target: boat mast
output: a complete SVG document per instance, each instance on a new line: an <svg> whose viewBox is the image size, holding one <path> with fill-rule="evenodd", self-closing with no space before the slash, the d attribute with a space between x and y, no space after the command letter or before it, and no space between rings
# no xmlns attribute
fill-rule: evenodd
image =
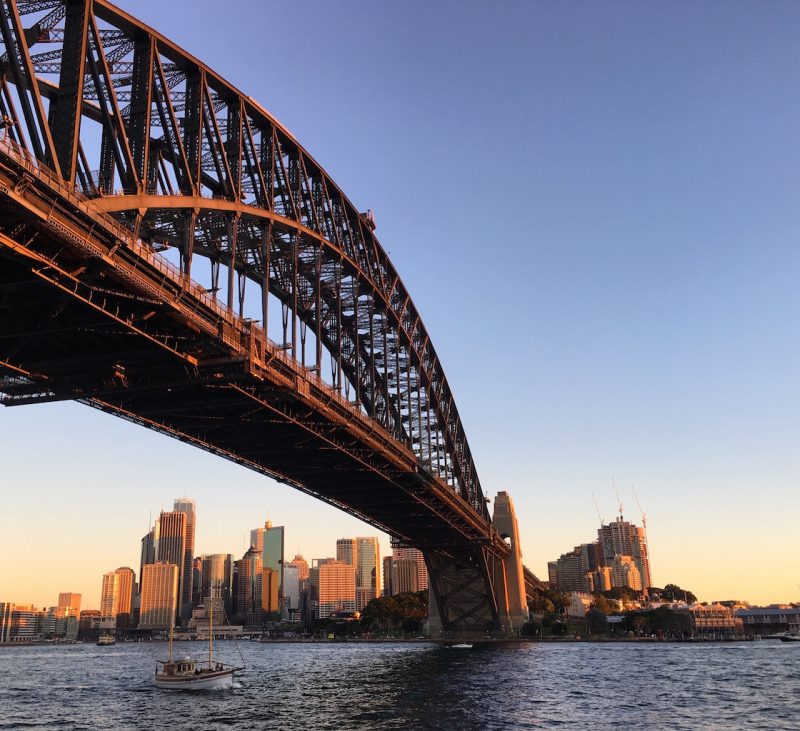
<svg viewBox="0 0 800 731"><path fill-rule="evenodd" d="M210 669L212 666L212 662L213 630L213 601L209 601L209 656L208 663Z"/></svg>
<svg viewBox="0 0 800 731"><path fill-rule="evenodd" d="M168 662L172 664L172 658L173 636L174 620L174 616L173 616L170 627L169 638L169 655Z"/></svg>

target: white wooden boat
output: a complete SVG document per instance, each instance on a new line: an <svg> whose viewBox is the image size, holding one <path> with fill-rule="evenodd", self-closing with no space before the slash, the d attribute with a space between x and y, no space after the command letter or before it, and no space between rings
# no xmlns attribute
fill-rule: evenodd
<svg viewBox="0 0 800 731"><path fill-rule="evenodd" d="M161 668L156 667L155 680L156 686L163 689L180 690L206 690L232 688L234 673L242 668L235 667L226 665L213 659L213 606L209 605L209 644L208 661L204 664L189 657L178 660L172 660L173 627L170 628L169 643L169 659L165 661L157 661Z"/></svg>

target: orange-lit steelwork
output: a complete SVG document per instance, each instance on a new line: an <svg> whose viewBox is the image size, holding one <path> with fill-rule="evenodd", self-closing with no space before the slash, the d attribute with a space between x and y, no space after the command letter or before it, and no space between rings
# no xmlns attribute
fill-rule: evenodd
<svg viewBox="0 0 800 731"><path fill-rule="evenodd" d="M439 360L412 301L374 233L374 218L359 212L293 136L256 103L176 45L104 0L1 0L0 5L0 363L0 397L5 405L74 399L200 447L306 491L424 550L444 630L492 631L503 626L504 559L509 548L493 528L460 418ZM209 273L208 287L196 281L201 263ZM242 316L254 306L261 325ZM174 265L158 252L177 251Z"/></svg>

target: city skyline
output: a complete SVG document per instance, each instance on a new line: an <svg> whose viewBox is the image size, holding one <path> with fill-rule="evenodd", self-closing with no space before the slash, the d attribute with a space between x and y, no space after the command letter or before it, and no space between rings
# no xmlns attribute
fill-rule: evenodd
<svg viewBox="0 0 800 731"><path fill-rule="evenodd" d="M543 579L548 561L586 538L597 521L590 495L597 492L603 517L610 521L617 508L608 476L616 474L628 503L633 482L647 514L656 585L675 581L708 600L735 597L758 603L798 600L800 571L797 365L800 349L792 314L797 311L798 225L793 211L800 188L797 130L796 5L730 3L723 14L700 3L676 13L654 5L572 9L545 4L511 5L504 14L477 6L383 8L279 7L284 22L304 24L301 53L288 38L274 38L268 48L234 17L218 17L219 31L242 38L240 56L208 44L207 28L180 20L213 5L182 0L161 7L119 3L216 69L281 119L361 208L375 208L379 236L417 303L444 363L487 496L508 489L517 506L524 562ZM237 540L265 516L281 516L289 555L299 543L308 558L341 535L364 535L364 525L305 495L187 446L73 403L2 409L4 511L0 521L0 587L17 601L50 604L53 591L21 564L44 564L56 549L65 558L64 587L84 591L87 606L99 606L98 576L120 566L139 567L136 545L146 529L138 503L170 511L167 494L187 489L216 520L196 537L195 553L244 552ZM329 78L348 79L364 93L358 104L339 96ZM266 76L260 69L292 56L292 74ZM318 73L322 53L329 73Z"/></svg>

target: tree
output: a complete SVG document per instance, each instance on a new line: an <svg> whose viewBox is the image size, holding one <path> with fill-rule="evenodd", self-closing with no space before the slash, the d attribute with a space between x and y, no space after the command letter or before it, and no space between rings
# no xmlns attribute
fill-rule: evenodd
<svg viewBox="0 0 800 731"><path fill-rule="evenodd" d="M535 637L541 634L542 625L539 621L531 620L524 623L521 628L520 632L523 637Z"/></svg>
<svg viewBox="0 0 800 731"><path fill-rule="evenodd" d="M675 584L667 584L660 592L660 596L662 600L671 601L685 601L688 603L697 603L697 597L693 592L683 589ZM655 593L656 589L652 592Z"/></svg>
<svg viewBox="0 0 800 731"><path fill-rule="evenodd" d="M604 592L602 595L609 599L626 600L634 600L640 597L641 592L640 592L629 587L621 586L617 587L614 587L609 590Z"/></svg>
<svg viewBox="0 0 800 731"><path fill-rule="evenodd" d="M606 633L608 628L607 619L607 614L596 607L592 607L586 614L586 620L588 628L592 634L602 634Z"/></svg>
<svg viewBox="0 0 800 731"><path fill-rule="evenodd" d="M609 601L601 594L595 596L596 597L592 605L592 607L600 612L606 616L612 612L613 608Z"/></svg>

